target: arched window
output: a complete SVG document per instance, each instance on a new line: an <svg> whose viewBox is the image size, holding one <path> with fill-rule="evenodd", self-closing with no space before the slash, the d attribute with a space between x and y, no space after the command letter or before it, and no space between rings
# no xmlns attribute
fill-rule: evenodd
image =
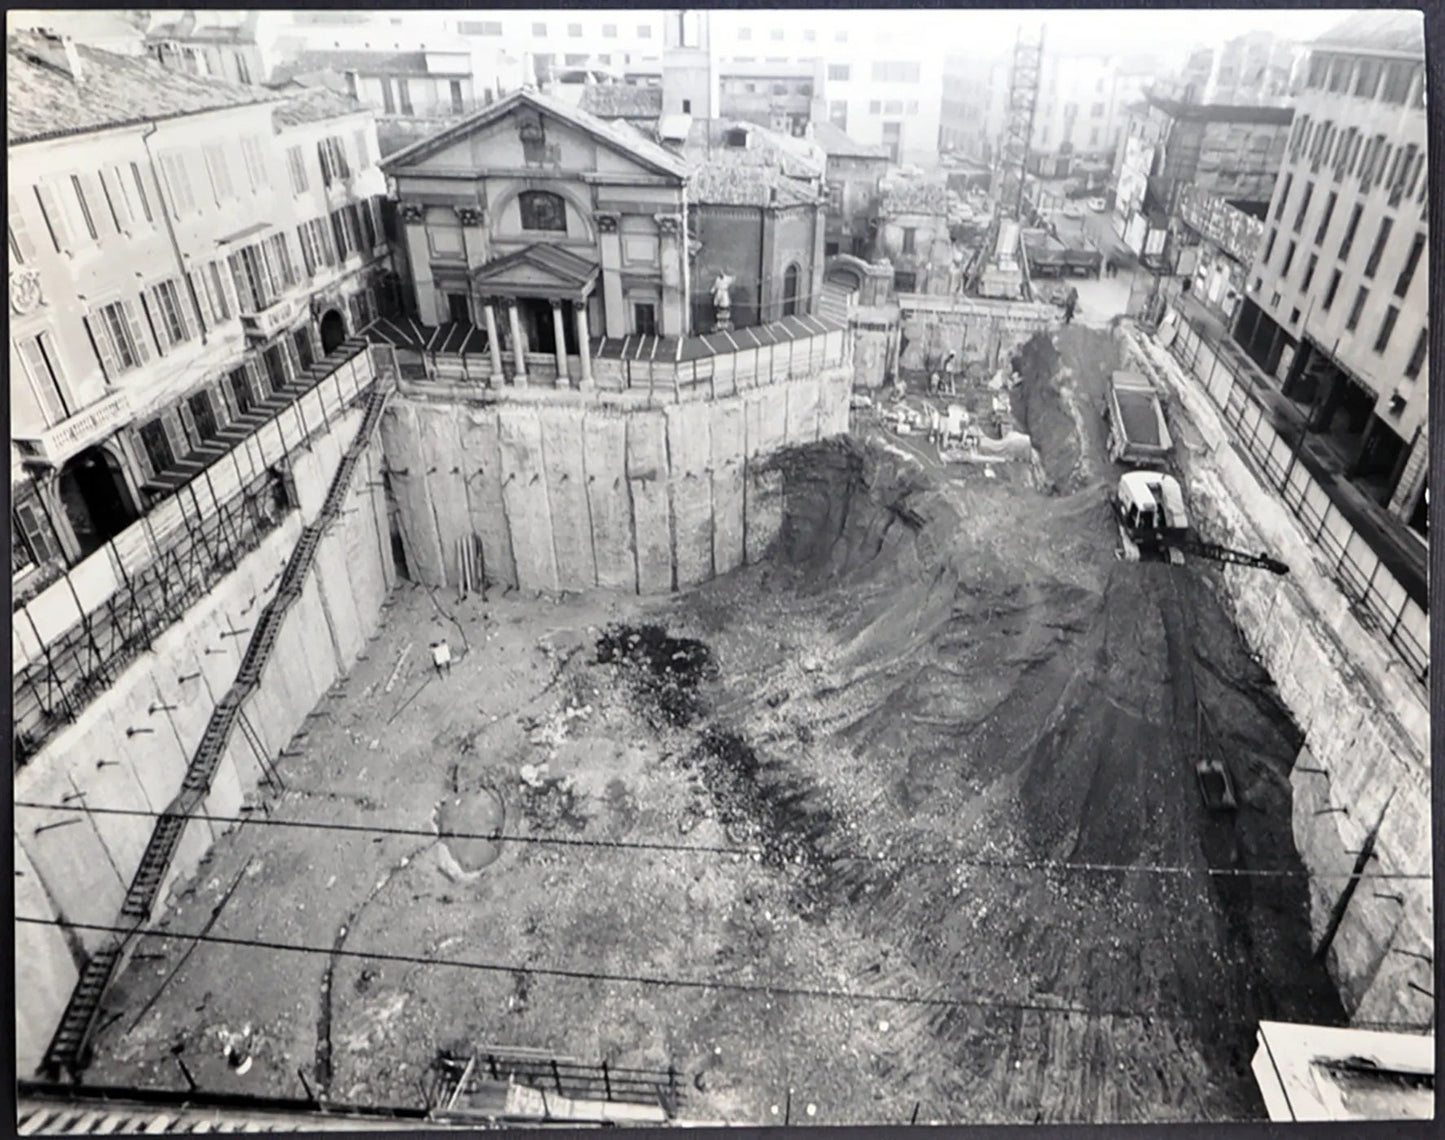
<svg viewBox="0 0 1445 1140"><path fill-rule="evenodd" d="M798 308L799 274L799 267L794 263L788 267L784 276L783 316L795 316Z"/></svg>
<svg viewBox="0 0 1445 1140"><path fill-rule="evenodd" d="M518 196L522 228L531 231L567 232L565 201L561 196L546 191L527 191Z"/></svg>

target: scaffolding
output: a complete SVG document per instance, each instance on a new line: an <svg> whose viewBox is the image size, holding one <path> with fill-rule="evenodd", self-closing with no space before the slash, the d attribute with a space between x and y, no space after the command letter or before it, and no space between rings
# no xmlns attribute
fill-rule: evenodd
<svg viewBox="0 0 1445 1140"><path fill-rule="evenodd" d="M1020 25L1014 51L1001 152L1000 178L997 199L997 211L1001 218L1019 220L1022 216L1028 164L1040 83L1044 37L1043 26L1038 27L1036 35L1031 35Z"/></svg>

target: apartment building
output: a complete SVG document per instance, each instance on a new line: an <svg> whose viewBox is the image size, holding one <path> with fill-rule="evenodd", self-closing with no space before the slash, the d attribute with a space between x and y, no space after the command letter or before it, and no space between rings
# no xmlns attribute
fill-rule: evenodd
<svg viewBox="0 0 1445 1140"><path fill-rule="evenodd" d="M683 12L656 10L604 10L520 9L448 13L450 28L457 36L478 45L497 44L513 55L525 55L530 61L529 82L543 83L567 69L596 68L622 75L629 66L661 63L666 20L682 20ZM695 21L697 13L687 13L688 18Z"/></svg>
<svg viewBox="0 0 1445 1140"><path fill-rule="evenodd" d="M375 127L366 109L329 92L313 92L299 98L171 71L148 59L117 56L37 32L7 36L8 230L11 270L12 582L19 594L44 583L47 567L76 563L127 526L166 493L165 476L374 315L385 261Z"/></svg>
<svg viewBox="0 0 1445 1140"><path fill-rule="evenodd" d="M943 148L981 163L992 163L997 157L1006 118L1011 70L1008 58L1002 55L956 54L945 57L941 88L940 141Z"/></svg>
<svg viewBox="0 0 1445 1140"><path fill-rule="evenodd" d="M1072 172L1072 162L1079 158L1112 158L1122 136L1129 103L1135 100L1159 69L1159 62L1151 57L1077 53L1067 50L1045 49L1030 148L1030 169L1043 177L1065 177Z"/></svg>
<svg viewBox="0 0 1445 1140"><path fill-rule="evenodd" d="M1260 30L1234 37L1218 45L1201 49L1191 54L1176 81L1179 89L1174 94L1183 101L1217 105L1288 106L1292 104L1307 49L1302 45Z"/></svg>
<svg viewBox="0 0 1445 1140"><path fill-rule="evenodd" d="M1312 45L1296 117L1266 219L1267 228L1235 329L1236 339L1265 370L1283 381L1285 394L1311 407L1312 427L1333 437L1347 460L1349 473L1400 518L1424 532L1427 458L1429 282L1424 48L1418 14L1374 12L1345 20Z"/></svg>

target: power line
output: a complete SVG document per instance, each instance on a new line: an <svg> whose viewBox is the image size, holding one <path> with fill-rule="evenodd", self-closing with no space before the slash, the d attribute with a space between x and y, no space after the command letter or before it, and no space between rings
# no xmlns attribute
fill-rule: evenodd
<svg viewBox="0 0 1445 1140"><path fill-rule="evenodd" d="M764 854L760 847L592 839L543 835L525 835L490 832L449 832L441 836L435 829L395 827L373 824L353 824L314 820L291 820L253 814L225 815L55 804L16 800L15 807L56 812L157 818L164 817L221 824L289 827L307 830L452 840L472 840L544 846L685 853L748 857ZM949 866L996 870L1049 871L1096 873L1138 872L1185 877L1199 876L1227 878L1292 878L1322 880L1431 881L1434 874L1383 872L1356 875L1349 872L1319 873L1304 870L1257 868L1202 868L1162 864L1119 864L1040 859L1032 860L987 859L974 856L895 856L873 853L841 854L831 857L832 861L903 866Z"/></svg>
<svg viewBox="0 0 1445 1140"><path fill-rule="evenodd" d="M1023 1001L1002 1001L980 998L938 997L910 994L871 993L835 988L673 977L662 975L631 974L456 959L437 959L405 954L297 944L197 933L179 933L153 930L142 932L151 937L289 953L311 954L424 967L464 969L488 973L520 974L564 980L699 991L713 991L848 1002L859 1004L883 1004L940 1009L963 1008L1129 1018L1167 1021L1180 1019L1168 1015L1115 1008ZM128 936L138 931L129 928L16 915L18 923ZM1355 1026L1373 1025L1400 1028L1406 1023L1377 1023L1353 1022Z"/></svg>

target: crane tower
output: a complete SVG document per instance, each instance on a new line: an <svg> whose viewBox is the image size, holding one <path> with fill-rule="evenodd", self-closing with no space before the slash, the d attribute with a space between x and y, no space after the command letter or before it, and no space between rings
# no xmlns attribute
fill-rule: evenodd
<svg viewBox="0 0 1445 1140"><path fill-rule="evenodd" d="M1044 31L1041 25L1033 35L1021 25L1016 39L1006 112L997 195L997 207L1001 217L1017 220L1021 218L1028 159L1038 98L1043 51Z"/></svg>

